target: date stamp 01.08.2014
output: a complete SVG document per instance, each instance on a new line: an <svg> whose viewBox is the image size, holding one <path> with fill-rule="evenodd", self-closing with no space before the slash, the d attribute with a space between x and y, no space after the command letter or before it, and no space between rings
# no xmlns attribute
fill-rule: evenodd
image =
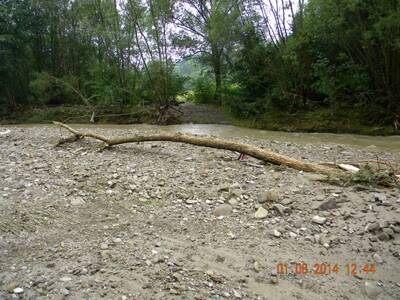
<svg viewBox="0 0 400 300"><path fill-rule="evenodd" d="M289 264L285 263L278 263L276 266L276 273L283 276L291 274L296 275L313 275L320 276L334 274L339 274L351 276L358 276L376 273L376 265L371 263L359 264L353 262L342 265L335 263L317 263L309 264L305 262L297 262Z"/></svg>

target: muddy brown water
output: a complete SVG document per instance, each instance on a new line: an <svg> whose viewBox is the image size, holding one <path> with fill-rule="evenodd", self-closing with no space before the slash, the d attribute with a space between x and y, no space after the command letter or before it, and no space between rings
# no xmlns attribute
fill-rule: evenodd
<svg viewBox="0 0 400 300"><path fill-rule="evenodd" d="M123 129L131 129L149 131L180 132L201 135L210 135L222 138L237 138L260 139L282 141L304 144L340 144L349 146L360 149L366 148L370 151L388 151L394 153L400 154L400 136L372 136L349 134L317 133L301 133L263 130L244 128L230 125L208 124L185 124L162 126L144 124L122 125L100 124L93 125L83 124L73 124L70 126L84 128ZM34 124L25 124L21 125L14 125L18 127L52 126L53 125Z"/></svg>

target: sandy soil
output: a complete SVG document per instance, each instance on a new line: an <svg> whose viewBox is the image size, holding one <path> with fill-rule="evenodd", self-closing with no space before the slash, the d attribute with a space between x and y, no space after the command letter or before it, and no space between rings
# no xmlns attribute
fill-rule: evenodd
<svg viewBox="0 0 400 300"><path fill-rule="evenodd" d="M60 129L48 127L21 128L9 127L10 133L0 135L0 299L286 299L400 299L400 190L361 186L339 187L319 181L320 176L260 163L256 160L238 161L236 153L187 145L155 142L135 145L122 145L99 153L97 142L86 140L56 148L52 145L60 135ZM303 145L273 141L241 139L298 158L313 161L325 161L375 158L377 153L338 145ZM98 129L104 134L119 135L128 133L121 130ZM395 154L380 153L380 158L399 159Z"/></svg>

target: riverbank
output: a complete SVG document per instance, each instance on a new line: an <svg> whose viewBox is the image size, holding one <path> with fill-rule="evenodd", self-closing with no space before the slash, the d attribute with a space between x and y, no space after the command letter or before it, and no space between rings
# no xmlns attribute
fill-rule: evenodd
<svg viewBox="0 0 400 300"><path fill-rule="evenodd" d="M7 126L8 132L0 136L0 176L2 183L0 199L0 299L39 297L54 299L106 298L111 299L206 299L211 298L234 299L397 299L400 295L399 268L400 250L400 202L398 190L367 186L339 187L320 181L321 176L265 164L250 158L238 162L236 153L181 144L155 142L117 146L99 153L98 143L86 139L54 149L54 141L67 134L52 126L30 127L24 128ZM330 161L376 159L376 149L355 149L345 145L299 143L242 137L235 140L254 144L296 158L315 162ZM112 136L157 131L154 127L142 128L111 129L91 127L93 131ZM399 154L379 150L379 159L398 160Z"/></svg>
<svg viewBox="0 0 400 300"><path fill-rule="evenodd" d="M216 106L186 102L171 110L166 119L165 124L183 124L187 123L202 124L230 124L242 127L268 130L294 132L348 133L378 136L396 135L400 134L391 126L376 126L361 124L359 114L352 112L338 112L327 109L322 109L311 111L294 113L290 114L281 112L267 113L256 119L242 119L234 117L228 110ZM89 123L93 111L84 106L58 106L52 107L33 108L9 114L1 118L0 124L46 124L56 121L72 123ZM155 113L147 108L113 107L97 108L96 124L136 124L143 123L154 124L157 120Z"/></svg>
<svg viewBox="0 0 400 300"><path fill-rule="evenodd" d="M385 136L390 135L399 135L400 131L396 131L393 126L383 125L367 125L360 121L360 117L358 113L353 111L337 111L329 109L317 109L312 111L303 111L295 113L289 113L276 111L264 114L257 119L242 119L234 117L226 110L224 112L228 122L237 126L269 130L285 131L290 132L311 132L334 133L345 133L378 136L381 135Z"/></svg>

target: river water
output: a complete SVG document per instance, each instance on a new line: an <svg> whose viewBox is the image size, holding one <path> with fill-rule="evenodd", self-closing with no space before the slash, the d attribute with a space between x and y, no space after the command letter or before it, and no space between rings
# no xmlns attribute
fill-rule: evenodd
<svg viewBox="0 0 400 300"><path fill-rule="evenodd" d="M366 148L370 151L385 151L400 154L400 136L372 136L349 134L317 133L300 133L262 130L237 127L230 125L206 124L185 124L162 126L144 124L122 125L98 124L94 125L80 124L73 125L74 126L86 128L132 129L147 131L150 130L155 131L188 133L202 135L211 135L222 138L250 138L283 141L298 143L302 144L306 143L317 144L337 144L348 145L360 149ZM23 125L16 125L18 127L50 126L48 125L25 124Z"/></svg>

